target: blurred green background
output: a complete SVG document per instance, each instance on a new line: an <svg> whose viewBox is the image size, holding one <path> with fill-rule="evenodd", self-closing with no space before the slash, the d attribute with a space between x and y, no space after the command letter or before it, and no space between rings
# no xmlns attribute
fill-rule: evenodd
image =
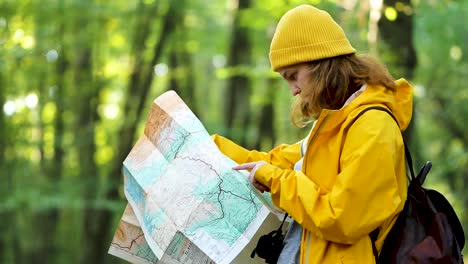
<svg viewBox="0 0 468 264"><path fill-rule="evenodd" d="M396 78L404 77L412 82L415 88L415 109L413 123L407 133L418 169L428 159L435 165L425 184L444 193L452 203L467 230L468 226L466 185L468 177L468 88L468 25L464 19L468 14L468 0L316 0L312 1L280 0L24 0L1 0L0 5L0 166L0 263L124 263L106 252L126 203L121 172L122 162L141 133L153 99L167 90L175 90L201 120L209 132L222 134L249 148L267 150L279 143L292 143L302 138L309 130L293 128L289 118L291 98L286 83L270 70L268 58L269 43L276 23L284 12L298 4L309 3L328 10L343 27L354 46L362 53L370 53L386 64Z"/></svg>

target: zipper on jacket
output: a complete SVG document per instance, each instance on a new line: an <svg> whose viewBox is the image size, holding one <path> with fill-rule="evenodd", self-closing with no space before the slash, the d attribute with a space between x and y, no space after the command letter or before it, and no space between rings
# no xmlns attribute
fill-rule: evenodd
<svg viewBox="0 0 468 264"><path fill-rule="evenodd" d="M312 137L307 145L307 148L305 154L303 158L303 172L305 175L307 165L308 155L310 152L310 148L316 139L321 129L328 119L329 117L329 113L327 113L323 120L319 125L319 126L316 131L312 136Z"/></svg>
<svg viewBox="0 0 468 264"><path fill-rule="evenodd" d="M308 142L306 151L303 157L303 162L302 171L305 175L307 164L308 156L310 152L312 146L318 136L319 133L321 129L328 119L329 117L329 113L327 113L323 120L319 125L313 135L311 134L312 138ZM302 229L305 234L303 234L305 242L305 248L303 249L302 243L302 239L301 242L301 251L304 249L305 253L301 252L301 257L301 263L303 260L305 264L309 262L310 247L311 239L311 234L306 229Z"/></svg>

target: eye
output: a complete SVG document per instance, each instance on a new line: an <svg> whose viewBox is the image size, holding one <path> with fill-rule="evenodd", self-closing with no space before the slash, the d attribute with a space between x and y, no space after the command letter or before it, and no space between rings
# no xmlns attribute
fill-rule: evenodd
<svg viewBox="0 0 468 264"><path fill-rule="evenodd" d="M286 78L291 81L295 81L297 77L297 73L295 72L296 73L291 74Z"/></svg>

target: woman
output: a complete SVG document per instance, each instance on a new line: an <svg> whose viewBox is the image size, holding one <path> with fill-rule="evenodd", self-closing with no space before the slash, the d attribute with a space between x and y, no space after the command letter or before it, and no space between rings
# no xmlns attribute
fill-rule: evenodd
<svg viewBox="0 0 468 264"><path fill-rule="evenodd" d="M217 135L212 136L222 152L240 164L233 169L251 171L250 180L258 190L271 192L274 204L289 214L302 229L296 243L300 246L297 263L375 263L375 258L370 233L375 230L379 231L375 246L379 251L398 214L402 210L406 196L406 173L403 141L401 133L409 124L412 111L412 87L403 79L395 81L384 67L368 57L356 54L341 28L328 13L308 5L301 5L287 12L280 20L271 43L270 60L273 70L279 72L288 83L291 93L299 99L292 112L293 124L304 126L311 118L316 120L307 138L295 144L289 145L283 144L266 153L246 150L227 139ZM356 119L359 113L370 106L379 106L390 110L396 118L399 124L386 112L377 110L369 111ZM295 260L293 254L289 253L289 258ZM282 254L280 261L286 257Z"/></svg>

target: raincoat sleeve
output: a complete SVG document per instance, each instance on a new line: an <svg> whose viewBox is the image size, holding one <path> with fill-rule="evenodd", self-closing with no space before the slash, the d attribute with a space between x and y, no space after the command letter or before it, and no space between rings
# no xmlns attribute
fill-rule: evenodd
<svg viewBox="0 0 468 264"><path fill-rule="evenodd" d="M219 135L214 134L212 137L215 143L223 154L227 156L239 164L250 162L263 160L277 167L282 168L293 168L295 163L301 158L300 149L301 143L299 142L295 144L289 145L283 144L278 146L269 152L262 152L254 150L248 150L240 146L228 139Z"/></svg>
<svg viewBox="0 0 468 264"><path fill-rule="evenodd" d="M389 115L380 111L369 111L360 118L351 126L345 139L341 153L340 164L341 169L331 190L324 190L307 177L304 173L280 168L267 164L262 166L256 171L255 178L261 183L270 188L273 201L275 205L289 213L292 217L313 235L325 240L351 245L378 227L386 220L401 211L405 200L400 195L397 179L397 172L404 160L404 148L399 129Z"/></svg>

